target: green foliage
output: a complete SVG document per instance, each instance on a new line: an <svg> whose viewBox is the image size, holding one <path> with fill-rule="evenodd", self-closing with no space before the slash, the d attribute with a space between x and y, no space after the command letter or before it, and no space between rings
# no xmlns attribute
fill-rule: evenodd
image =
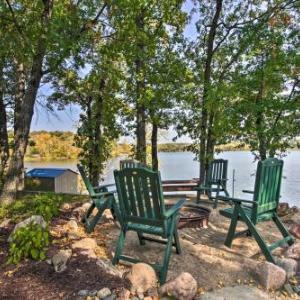
<svg viewBox="0 0 300 300"><path fill-rule="evenodd" d="M19 263L22 258L31 258L35 260L42 260L46 258L45 251L46 248L49 244L49 235L48 230L43 228L42 226L38 224L31 223L28 225L20 228L16 230L14 234L12 235L12 239L9 244L9 248L8 263L12 263L15 264Z"/></svg>
<svg viewBox="0 0 300 300"><path fill-rule="evenodd" d="M23 218L28 217L34 214L43 216L44 219L49 222L54 217L58 215L58 211L59 207L64 200L63 196L52 193L44 193L42 194L32 195L28 195L22 198L17 200L12 204L6 208L6 213L16 221L17 221Z"/></svg>

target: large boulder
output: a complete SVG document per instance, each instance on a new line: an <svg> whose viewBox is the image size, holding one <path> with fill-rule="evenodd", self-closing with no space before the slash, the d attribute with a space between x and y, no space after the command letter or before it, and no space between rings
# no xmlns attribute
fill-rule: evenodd
<svg viewBox="0 0 300 300"><path fill-rule="evenodd" d="M81 206L73 210L72 213L77 220L79 221L83 220L82 219L85 215L87 211L91 205L91 202L87 202L85 203Z"/></svg>
<svg viewBox="0 0 300 300"><path fill-rule="evenodd" d="M35 224L37 224L45 228L47 227L47 224L43 217L40 215L32 215L32 216L24 220L17 224L16 225L13 230L8 239L8 243L9 242L12 240L12 236L18 229L26 226L30 224L30 223Z"/></svg>
<svg viewBox="0 0 300 300"><path fill-rule="evenodd" d="M182 273L177 277L173 280L168 282L161 287L160 290L160 294L163 296L172 296L179 300L192 300L195 296L197 292L197 283L196 281L190 273L185 272L183 273Z"/></svg>
<svg viewBox="0 0 300 300"><path fill-rule="evenodd" d="M265 289L270 290L276 290L280 288L285 284L286 278L286 274L285 270L280 267L275 265L275 264L268 262L262 262L257 265L255 271L257 278L259 282Z"/></svg>
<svg viewBox="0 0 300 300"><path fill-rule="evenodd" d="M64 271L67 267L66 265L72 254L71 248L66 250L61 250L51 258L53 259L51 260L54 267L55 271L59 273Z"/></svg>
<svg viewBox="0 0 300 300"><path fill-rule="evenodd" d="M140 295L145 293L149 290L157 287L157 278L156 274L154 270L150 265L143 263L138 263L133 265L130 271L125 276L126 280L127 278L131 284L131 292L134 296L134 294Z"/></svg>
<svg viewBox="0 0 300 300"><path fill-rule="evenodd" d="M298 264L297 263L294 259L290 258L275 258L276 265L277 265L286 271L286 274L287 278L290 278L296 275L297 269Z"/></svg>
<svg viewBox="0 0 300 300"><path fill-rule="evenodd" d="M279 203L277 210L278 215L281 217L287 215L289 212L289 204L285 202L281 203Z"/></svg>
<svg viewBox="0 0 300 300"><path fill-rule="evenodd" d="M121 272L112 264L111 260L103 258L99 259L99 257L96 263L101 269L105 270L105 272L114 276L118 276L118 277L122 278L122 272Z"/></svg>
<svg viewBox="0 0 300 300"><path fill-rule="evenodd" d="M300 223L298 224L299 223L295 223L293 224L289 227L289 231L292 235L298 239L300 239Z"/></svg>
<svg viewBox="0 0 300 300"><path fill-rule="evenodd" d="M300 242L296 243L289 247L286 252L285 255L287 258L291 258L293 259L300 260Z"/></svg>

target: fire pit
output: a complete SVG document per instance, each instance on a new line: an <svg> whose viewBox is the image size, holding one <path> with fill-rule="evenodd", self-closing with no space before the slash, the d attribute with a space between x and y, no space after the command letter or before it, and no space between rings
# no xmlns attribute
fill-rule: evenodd
<svg viewBox="0 0 300 300"><path fill-rule="evenodd" d="M178 223L178 227L179 229L186 228L197 228L206 227L208 224L209 216L211 211L209 209L202 206L189 204L184 206L183 206L179 213L180 218Z"/></svg>

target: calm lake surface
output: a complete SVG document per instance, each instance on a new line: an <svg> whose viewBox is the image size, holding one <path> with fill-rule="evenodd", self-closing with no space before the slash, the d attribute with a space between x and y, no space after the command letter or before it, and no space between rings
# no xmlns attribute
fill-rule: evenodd
<svg viewBox="0 0 300 300"><path fill-rule="evenodd" d="M242 189L253 189L255 177L255 173L257 162L253 162L253 155L245 151L230 151L221 153L216 157L221 158L228 159L228 178L229 176L228 189L231 196L232 192L233 172L235 169L234 196L249 199L249 195L242 193ZM159 153L159 167L161 174L163 180L170 179L190 179L199 177L199 165L197 161L194 161L194 154L190 152L175 152L173 153ZM300 206L300 151L290 151L284 159L283 177L281 191L281 201L287 202L291 205L295 205ZM25 162L25 167L29 170L36 167L53 167L68 168L76 170L76 161L52 161L50 162ZM108 163L104 181L106 183L113 183L113 170L118 168L120 158L116 158Z"/></svg>

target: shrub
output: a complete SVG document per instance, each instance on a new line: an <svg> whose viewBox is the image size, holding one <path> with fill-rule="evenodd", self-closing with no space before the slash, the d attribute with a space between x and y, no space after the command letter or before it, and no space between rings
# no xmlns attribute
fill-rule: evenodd
<svg viewBox="0 0 300 300"><path fill-rule="evenodd" d="M63 201L63 196L52 193L44 193L42 194L32 195L28 195L20 199L15 201L9 208L12 218L17 219L32 216L30 215L37 214L42 215L46 221L50 221L53 217L58 215L58 210L60 205Z"/></svg>
<svg viewBox="0 0 300 300"><path fill-rule="evenodd" d="M18 228L12 236L12 239L9 244L9 250L8 263L16 264L23 258L31 258L35 260L42 260L46 258L45 252L46 248L49 244L49 235L48 230L43 228L42 226L38 224L31 223L24 227Z"/></svg>

